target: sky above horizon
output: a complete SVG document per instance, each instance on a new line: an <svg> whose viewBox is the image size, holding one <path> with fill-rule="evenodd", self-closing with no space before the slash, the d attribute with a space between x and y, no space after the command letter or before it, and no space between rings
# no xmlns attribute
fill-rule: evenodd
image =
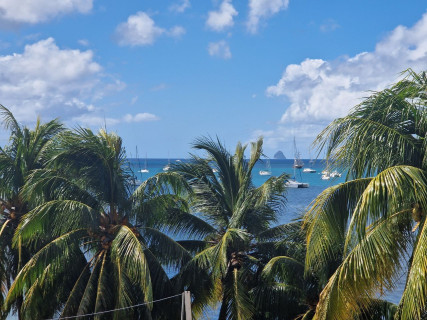
<svg viewBox="0 0 427 320"><path fill-rule="evenodd" d="M97 130L104 126L122 136L129 155L135 156L136 146L141 157L158 158L185 158L191 150L191 141L200 136L217 136L232 151L238 141L245 143L264 136L264 153L271 158L280 149L289 158L293 158L292 149L294 135L303 158L308 158L311 143L319 132L334 119L344 115L372 91L381 90L398 80L403 70L411 68L418 72L427 69L427 3L423 1L375 1L253 0L243 1L221 0L204 1L186 0L157 1L67 0L0 0L0 103L10 109L21 123L32 127L38 115L45 121L58 117L69 127L83 126ZM8 141L4 130L0 135L1 145Z"/></svg>

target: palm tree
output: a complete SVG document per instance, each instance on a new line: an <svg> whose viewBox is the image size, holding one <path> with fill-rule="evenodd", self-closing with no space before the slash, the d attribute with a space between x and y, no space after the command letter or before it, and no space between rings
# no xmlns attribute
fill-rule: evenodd
<svg viewBox="0 0 427 320"><path fill-rule="evenodd" d="M39 205L22 217L14 239L15 246L20 242L30 247L42 247L23 267L10 288L6 301L9 306L21 295L26 296L21 311L29 319L50 317L58 313L62 316L70 316L97 313L119 308L126 308L138 304L146 304L138 308L130 308L117 312L100 314L96 319L147 318L176 318L179 312L172 308L164 308L161 303L152 305L150 301L180 293L172 285L167 272L171 268L177 268L191 259L189 252L157 228L161 210L172 204L184 210L185 203L180 204L164 193L154 180L146 181L133 193L132 176L128 168L122 141L116 134L110 134L102 130L97 134L88 129L79 129L62 135L57 148L51 155L48 168L34 171L21 194ZM168 300L168 307L180 306L180 300ZM163 316L169 311L175 316ZM45 306L52 300L50 308ZM40 241L46 245L40 246Z"/></svg>
<svg viewBox="0 0 427 320"><path fill-rule="evenodd" d="M19 124L10 111L5 107L0 104L0 112L4 128L10 131L10 135L9 144L0 149L0 201L1 207L0 211L1 215L0 224L0 243L1 247L0 254L0 280L2 284L2 295L0 295L1 300L10 287L11 283L23 265L28 259L30 254L28 250L19 243L16 248L12 248L12 238L21 217L27 213L31 208L31 204L21 197L20 193L28 176L35 170L43 167L46 160L46 152L52 144L57 134L64 130L58 119L42 124L38 118L33 130ZM21 318L19 310L22 302L22 297L18 296L14 305L14 311L18 311L18 318ZM2 318L7 316L9 310L3 310L1 314Z"/></svg>
<svg viewBox="0 0 427 320"><path fill-rule="evenodd" d="M319 280L314 273L304 274L306 249L305 236L305 231L302 227L302 222L300 218L282 226L282 233L279 240L274 245L274 252L275 256L265 265L262 271L262 280L255 290L256 294L257 310L262 310L265 312L260 315L259 319L309 319L314 313L320 291Z"/></svg>
<svg viewBox="0 0 427 320"><path fill-rule="evenodd" d="M185 228L192 231L193 240L179 243L197 254L188 264L184 266L177 277L194 295L193 307L196 313L209 303L214 304L220 302L219 319L250 319L259 316L260 311L256 309L254 290L261 279L262 268L272 256L275 240L283 230L279 227L271 228L272 224L277 222L277 217L285 202L284 192L287 175L283 174L278 177L272 177L259 187L253 186L252 173L254 166L262 154L262 138L253 143L249 159L245 160L244 154L246 147L238 143L234 155L230 154L221 143L210 138L196 139L193 148L207 152L207 159L193 155L191 161L174 165L171 171L161 175L168 177L180 177L191 191L189 200L191 212L174 212L169 221L171 230L179 234ZM205 289L202 293L200 289L202 284ZM180 219L181 223L177 223L175 219Z"/></svg>
<svg viewBox="0 0 427 320"><path fill-rule="evenodd" d="M404 292L398 308L383 303L389 315L402 319L421 319L427 311L427 226L425 222L427 203L427 155L426 151L427 117L427 77L424 72L417 74L409 69L405 78L389 88L373 94L352 110L348 116L335 120L318 136L316 143L322 148L326 148L328 161L347 171L347 182L331 187L318 196L305 216L305 225L307 229L307 247L306 268L322 269L332 261L338 262L336 268L330 270L316 310L315 319L336 319L364 314L375 307L375 297L395 287L397 281L406 276Z"/></svg>

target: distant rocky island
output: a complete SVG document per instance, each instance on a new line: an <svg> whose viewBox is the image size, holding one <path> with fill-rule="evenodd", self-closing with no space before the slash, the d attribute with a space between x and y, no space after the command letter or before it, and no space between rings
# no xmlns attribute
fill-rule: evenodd
<svg viewBox="0 0 427 320"><path fill-rule="evenodd" d="M283 153L282 151L277 151L274 155L274 159L286 159L286 157Z"/></svg>

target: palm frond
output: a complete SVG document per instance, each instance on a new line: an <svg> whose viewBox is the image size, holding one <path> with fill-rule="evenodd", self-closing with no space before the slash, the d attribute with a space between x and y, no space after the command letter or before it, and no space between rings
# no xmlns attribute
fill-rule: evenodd
<svg viewBox="0 0 427 320"><path fill-rule="evenodd" d="M369 178L363 178L339 184L325 189L310 205L310 207L304 217L304 227L307 233L307 246L306 269L308 271L312 268L317 269L321 268L333 261L339 259L343 253L343 248L347 231L348 223L361 195L365 190L371 179Z"/></svg>
<svg viewBox="0 0 427 320"><path fill-rule="evenodd" d="M371 300L367 298L374 296L379 290L391 290L398 278L398 272L402 267L403 258L407 252L412 240L410 227L411 215L409 209L383 218L372 226L366 236L357 243L334 273L321 293L315 319L339 319L345 316L361 314L370 307Z"/></svg>
<svg viewBox="0 0 427 320"><path fill-rule="evenodd" d="M123 225L117 232L111 246L111 259L120 259L123 269L122 269L127 275L129 279L138 285L144 296L144 301L149 302L153 301L152 286L149 267L145 255L145 249L135 233L128 227Z"/></svg>

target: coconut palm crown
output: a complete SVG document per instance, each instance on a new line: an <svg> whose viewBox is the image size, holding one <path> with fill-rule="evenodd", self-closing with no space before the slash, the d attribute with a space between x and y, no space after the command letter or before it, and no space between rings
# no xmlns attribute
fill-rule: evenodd
<svg viewBox="0 0 427 320"><path fill-rule="evenodd" d="M398 307L389 309L389 316L399 319L420 319L427 314L427 227L425 223L427 203L427 109L427 77L425 72L418 74L409 69L404 79L385 90L374 93L351 111L346 117L335 120L318 136L316 143L326 150L329 161L347 172L347 182L328 188L316 198L305 217L305 226L307 230L307 245L306 270L312 269L323 270L332 261L338 262L336 268L329 270L314 319L339 319L363 315L371 308L373 300L385 291L394 289L398 281L405 281L404 291Z"/></svg>
<svg viewBox="0 0 427 320"><path fill-rule="evenodd" d="M2 284L2 293L1 298L6 295L11 283L20 269L29 257L30 252L19 244L16 248L12 248L12 238L21 217L27 213L31 208L31 204L23 198L20 193L28 176L35 170L43 168L46 161L46 155L49 149L53 144L55 137L64 130L62 124L57 120L53 120L46 123L41 123L40 119L37 119L34 129L20 125L11 112L5 107L0 104L0 114L4 128L10 131L10 136L9 143L4 147L0 149L0 212L1 216L0 223L0 243L1 247L0 260L0 280ZM18 311L18 318L20 318L19 309L23 299L19 297L14 305L14 311ZM8 309L2 311L2 317L6 317L9 311Z"/></svg>
<svg viewBox="0 0 427 320"><path fill-rule="evenodd" d="M191 211L187 213L180 213L186 216L186 229L190 226L198 240L194 240L187 244L189 250L196 252L195 256L180 272L181 281L188 284L190 289L194 294L194 308L198 311L198 302L220 303L219 319L250 319L257 316L254 289L259 282L263 265L269 260L274 249L274 242L283 230L279 227L271 228L273 223L277 223L278 215L284 207L286 174L270 178L259 187L253 186L252 173L255 165L262 154L262 138L251 144L250 157L246 160L244 155L246 148L239 143L234 154L230 154L218 139L201 138L194 141L193 148L207 153L206 159L192 154L192 161L175 164L167 175L181 177L191 191L190 206ZM175 232L179 233L184 225L177 224L172 217L170 223ZM210 289L198 295L196 285L202 283ZM203 300L202 294L206 295ZM194 274L198 275L195 279Z"/></svg>
<svg viewBox="0 0 427 320"><path fill-rule="evenodd" d="M164 267L177 268L192 257L186 250L156 227L156 216L161 209L176 203L160 193L154 182L146 181L132 194L134 187L132 175L128 168L122 141L116 134L101 130L97 135L88 129L80 129L62 135L56 150L52 153L48 168L34 171L22 192L24 197L39 204L22 218L14 238L15 246L20 241L30 248L35 247L40 248L20 271L7 295L6 303L11 304L21 295L26 296L21 310L27 319L51 317L56 314L71 316L95 313L147 303L143 306L100 315L96 319L149 318L155 315L158 320L170 310L160 304L152 305L151 300L176 294L178 289L173 288ZM175 313L169 319L180 316ZM175 302L170 300L169 306Z"/></svg>

